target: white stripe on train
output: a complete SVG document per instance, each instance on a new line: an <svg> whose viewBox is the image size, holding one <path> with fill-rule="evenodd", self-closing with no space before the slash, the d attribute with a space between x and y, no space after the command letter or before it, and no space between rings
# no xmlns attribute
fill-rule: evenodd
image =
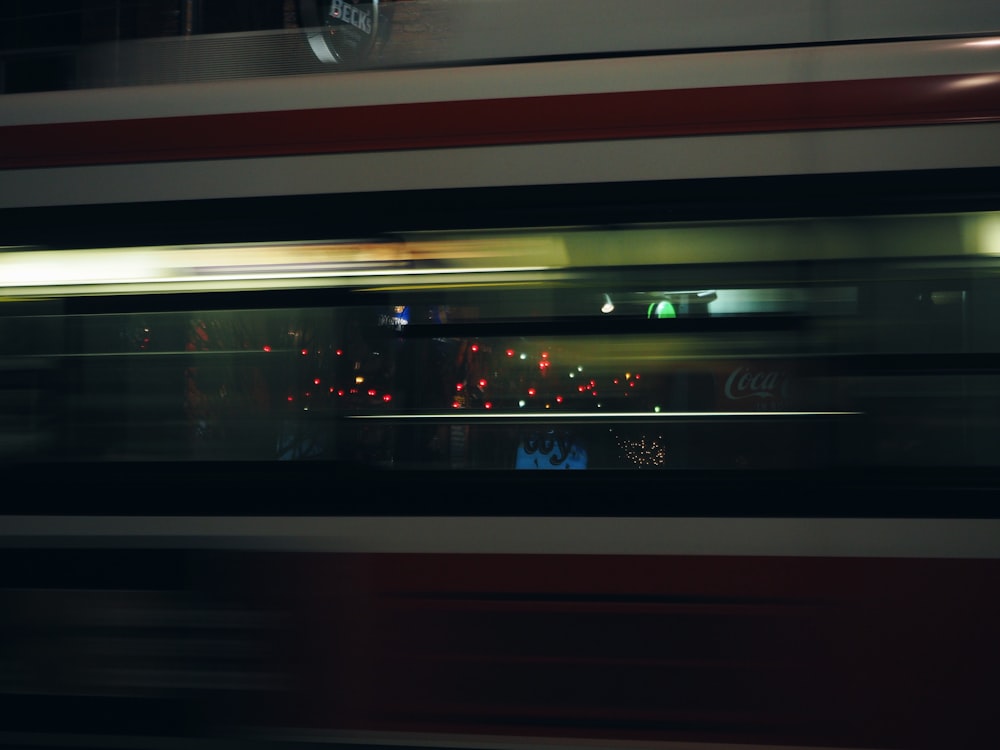
<svg viewBox="0 0 1000 750"><path fill-rule="evenodd" d="M5 516L0 527L0 548L96 548L285 550L319 552L439 554L647 555L947 559L1000 559L1000 519L775 518L479 517L228 517L144 516ZM802 497L803 510L808 510L809 497Z"/></svg>

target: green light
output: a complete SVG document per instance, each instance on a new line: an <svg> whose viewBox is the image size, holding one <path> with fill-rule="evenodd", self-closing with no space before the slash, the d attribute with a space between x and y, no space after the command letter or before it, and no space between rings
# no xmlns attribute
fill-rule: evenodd
<svg viewBox="0 0 1000 750"><path fill-rule="evenodd" d="M674 307L669 301L664 300L650 305L647 311L647 317L651 319L657 319L676 318L676 311Z"/></svg>

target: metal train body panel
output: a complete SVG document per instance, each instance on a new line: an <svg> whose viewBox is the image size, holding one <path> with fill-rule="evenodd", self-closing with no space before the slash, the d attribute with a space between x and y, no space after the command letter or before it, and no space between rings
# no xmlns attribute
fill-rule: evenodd
<svg viewBox="0 0 1000 750"><path fill-rule="evenodd" d="M14 647L4 703L19 710L5 722L5 739L125 736L125 743L205 741L256 747L370 745L497 747L771 748L976 747L991 736L997 653L986 644L1000 622L1000 611L990 596L1000 572L995 521L813 519L361 518L13 518L9 518L0 555L5 565L3 597Z"/></svg>
<svg viewBox="0 0 1000 750"><path fill-rule="evenodd" d="M687 750L788 749L978 750L998 745L1000 509L1000 7L993 3L805 2L604 2L585 0L409 0L395 4L393 34L368 66L279 65L281 74L252 76L242 68L274 35L141 41L112 51L158 61L102 87L0 95L0 460L21 486L0 501L0 743L25 747L387 748ZM163 61L225 42L248 56L222 71L171 67ZM434 12L445 35L416 39L407 29Z"/></svg>
<svg viewBox="0 0 1000 750"><path fill-rule="evenodd" d="M6 95L0 119L0 205L8 207L442 189L998 166L997 108L1000 62L999 38L982 32L976 36L690 51L649 51L627 56L500 63L488 57L474 65L391 69Z"/></svg>

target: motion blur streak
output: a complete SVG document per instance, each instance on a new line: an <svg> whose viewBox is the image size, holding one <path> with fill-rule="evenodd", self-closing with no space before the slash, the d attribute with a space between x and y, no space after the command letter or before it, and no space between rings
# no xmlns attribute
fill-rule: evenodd
<svg viewBox="0 0 1000 750"><path fill-rule="evenodd" d="M20 748L261 750L427 748L458 750L981 750L1000 746L1000 598L1000 5L995 2L636 0L616 5L590 0L146 0L128 3L5 3L0 16L0 463L8 480L0 509L0 743Z"/></svg>

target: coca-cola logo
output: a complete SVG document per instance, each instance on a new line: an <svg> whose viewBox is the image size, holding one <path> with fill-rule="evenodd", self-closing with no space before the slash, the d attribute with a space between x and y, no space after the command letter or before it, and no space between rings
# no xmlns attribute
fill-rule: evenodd
<svg viewBox="0 0 1000 750"><path fill-rule="evenodd" d="M758 369L746 366L738 366L730 373L725 382L724 389L724 397L730 401L744 401L755 398L757 409L774 409L779 401L785 399L789 396L790 376L786 371L778 369Z"/></svg>

